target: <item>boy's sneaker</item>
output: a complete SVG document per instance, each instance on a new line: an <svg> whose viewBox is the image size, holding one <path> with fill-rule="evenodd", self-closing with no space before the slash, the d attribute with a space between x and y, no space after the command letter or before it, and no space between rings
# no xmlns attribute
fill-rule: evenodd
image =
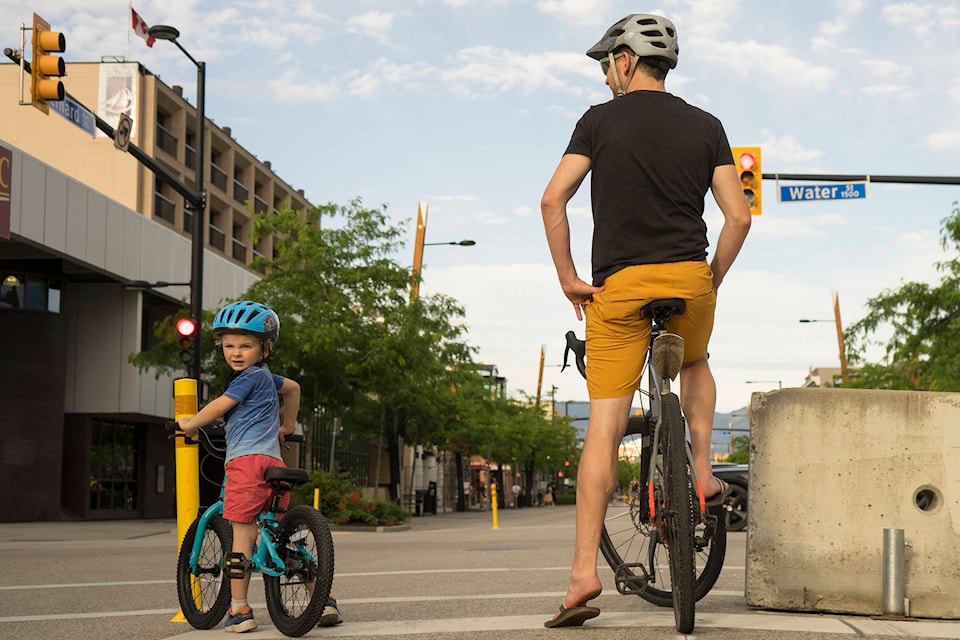
<svg viewBox="0 0 960 640"><path fill-rule="evenodd" d="M333 626L342 623L343 619L336 600L333 598L328 598L321 616L318 621L318 626Z"/></svg>
<svg viewBox="0 0 960 640"><path fill-rule="evenodd" d="M251 607L247 606L234 613L228 610L227 618L225 624L225 631L229 633L241 633L253 630L257 628L257 624L254 618L253 612Z"/></svg>

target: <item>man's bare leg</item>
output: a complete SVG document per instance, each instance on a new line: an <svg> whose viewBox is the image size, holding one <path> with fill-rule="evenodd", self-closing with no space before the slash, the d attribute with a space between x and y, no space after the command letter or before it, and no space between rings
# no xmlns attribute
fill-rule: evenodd
<svg viewBox="0 0 960 640"><path fill-rule="evenodd" d="M633 396L614 399L592 399L590 403L590 416L586 439L580 461L577 479L576 536L573 564L570 576L570 583L563 603L566 608L582 606L600 594L602 589L597 570L597 563L601 533L608 503L615 489L617 480L617 458L619 445L625 432Z"/></svg>
<svg viewBox="0 0 960 640"><path fill-rule="evenodd" d="M708 499L720 492L720 484L714 480L711 461L711 439L716 403L716 385L706 356L700 359L683 365L680 375L680 388L681 402L691 436L691 449L705 498Z"/></svg>

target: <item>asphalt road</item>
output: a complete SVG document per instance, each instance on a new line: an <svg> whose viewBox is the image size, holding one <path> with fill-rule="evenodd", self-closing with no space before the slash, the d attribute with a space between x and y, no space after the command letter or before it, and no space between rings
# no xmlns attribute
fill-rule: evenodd
<svg viewBox="0 0 960 640"><path fill-rule="evenodd" d="M486 640L519 640L576 636L606 640L678 638L671 610L654 607L636 597L617 595L609 569L601 568L606 591L593 603L604 612L581 629L546 630L541 624L554 613L564 593L574 537L573 506L499 511L499 528L493 530L490 511L416 517L409 527L385 532L335 528L337 568L334 590L347 621L340 626L313 630L307 637L333 637L473 640L480 632ZM173 520L63 523L0 523L0 638L12 640L67 638L98 640L199 640L224 637L222 628L198 632L185 623L170 622L176 612L176 524ZM960 638L959 621L887 621L863 617L760 611L747 606L744 595L745 532L731 533L724 570L714 590L698 604L696 636L714 639L807 640L850 636L864 638ZM248 636L262 640L284 637L271 626L262 591L255 581L250 592L260 629Z"/></svg>

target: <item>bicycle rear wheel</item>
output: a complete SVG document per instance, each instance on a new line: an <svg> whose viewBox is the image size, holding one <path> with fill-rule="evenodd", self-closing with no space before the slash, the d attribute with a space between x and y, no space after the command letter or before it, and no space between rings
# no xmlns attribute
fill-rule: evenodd
<svg viewBox="0 0 960 640"><path fill-rule="evenodd" d="M665 532L669 562L676 627L679 633L689 633L693 631L695 620L695 605L694 590L695 582L694 521L699 517L699 506L695 500L686 450L685 429L678 398L672 393L661 396L662 418L661 437L663 438L665 523Z"/></svg>
<svg viewBox="0 0 960 640"><path fill-rule="evenodd" d="M669 607L673 605L672 585L666 544L660 538L650 519L646 486L648 467L640 468L643 457L654 458L649 450L652 445L643 419L631 418L631 425L620 446L619 465L624 483L635 476L643 483L639 499L627 499L609 506L601 539L601 552L615 574L619 593L636 595L657 606ZM709 510L706 519L695 525L696 578L693 597L697 600L702 599L716 583L722 569L726 546L726 531L723 526L722 507L714 507ZM662 465L658 470L658 477L663 478Z"/></svg>
<svg viewBox="0 0 960 640"><path fill-rule="evenodd" d="M278 526L275 547L285 562L284 575L277 577L263 575L268 611L277 629L285 635L295 637L302 636L316 626L331 591L334 572L334 547L329 528L319 512L309 506L301 505L289 510Z"/></svg>
<svg viewBox="0 0 960 640"><path fill-rule="evenodd" d="M220 515L212 517L201 534L202 542L197 566L194 570L190 564L190 558L197 534L199 518L192 523L184 536L178 558L177 583L178 600L184 617L194 628L206 630L215 626L224 618L230 603L230 582L223 569L225 558L232 548L232 527Z"/></svg>

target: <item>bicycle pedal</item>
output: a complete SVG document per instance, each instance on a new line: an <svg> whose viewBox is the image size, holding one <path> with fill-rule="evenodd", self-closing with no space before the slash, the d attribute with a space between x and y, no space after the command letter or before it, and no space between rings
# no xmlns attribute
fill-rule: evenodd
<svg viewBox="0 0 960 640"><path fill-rule="evenodd" d="M623 595L639 595L646 587L650 579L649 575L643 565L638 563L623 563L618 568L615 574L615 584L618 592ZM643 575L637 576L630 570L638 568Z"/></svg>
<svg viewBox="0 0 960 640"><path fill-rule="evenodd" d="M684 347L683 338L676 334L666 333L660 335L654 340L653 351L653 367L663 378L676 379L683 362L683 355Z"/></svg>
<svg viewBox="0 0 960 640"><path fill-rule="evenodd" d="M227 576L231 579L242 579L247 573L251 573L253 569L253 563L245 557L244 553L238 552L231 552L226 559L224 567Z"/></svg>

